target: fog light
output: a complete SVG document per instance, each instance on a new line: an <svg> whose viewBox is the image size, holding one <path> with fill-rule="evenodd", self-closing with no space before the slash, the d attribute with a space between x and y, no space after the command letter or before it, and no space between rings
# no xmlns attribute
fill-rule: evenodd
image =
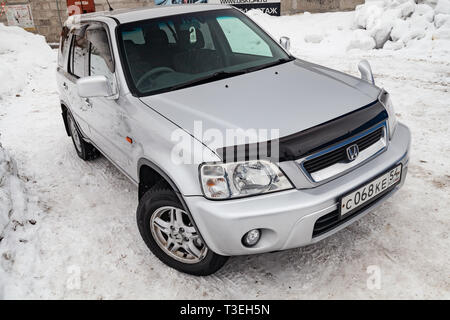
<svg viewBox="0 0 450 320"><path fill-rule="evenodd" d="M251 247L257 244L260 239L260 237L261 233L259 229L255 229L251 230L245 234L242 240L243 244L248 247Z"/></svg>

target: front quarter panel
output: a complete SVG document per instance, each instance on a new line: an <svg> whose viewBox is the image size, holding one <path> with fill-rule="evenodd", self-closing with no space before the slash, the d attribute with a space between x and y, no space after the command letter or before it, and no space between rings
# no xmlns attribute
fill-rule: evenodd
<svg viewBox="0 0 450 320"><path fill-rule="evenodd" d="M204 161L209 162L221 160L213 152L174 123L158 113L135 97L128 95L126 101L127 116L129 124L128 127L133 146L130 152L130 174L133 179L139 182L139 166L147 160L156 166L168 176L176 185L181 193L185 196L202 195L198 174L198 167Z"/></svg>

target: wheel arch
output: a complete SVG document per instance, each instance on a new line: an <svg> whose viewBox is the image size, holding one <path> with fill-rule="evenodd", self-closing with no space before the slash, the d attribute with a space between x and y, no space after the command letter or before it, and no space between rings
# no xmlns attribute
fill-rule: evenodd
<svg viewBox="0 0 450 320"><path fill-rule="evenodd" d="M180 199L180 201L184 202L182 198L180 190L177 185L173 180L166 172L153 162L145 158L140 158L138 161L138 169L137 169L139 188L139 200L144 193L154 185L161 180L165 180L169 186L170 186Z"/></svg>
<svg viewBox="0 0 450 320"><path fill-rule="evenodd" d="M162 179L164 179L174 192L194 225L202 241L206 243L203 238L199 229L185 201L181 192L177 185L173 180L166 172L153 162L145 158L140 158L138 161L137 171L138 177L138 196L139 200L151 187Z"/></svg>

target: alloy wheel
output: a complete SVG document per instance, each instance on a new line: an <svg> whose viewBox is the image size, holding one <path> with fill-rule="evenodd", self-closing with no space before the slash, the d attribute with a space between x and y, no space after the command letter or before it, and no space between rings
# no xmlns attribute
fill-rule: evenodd
<svg viewBox="0 0 450 320"><path fill-rule="evenodd" d="M160 248L169 256L181 262L191 264L197 263L203 260L208 251L207 247L202 241L196 229L190 219L188 215L184 210L170 206L158 208L152 215L150 222L150 227L152 235Z"/></svg>

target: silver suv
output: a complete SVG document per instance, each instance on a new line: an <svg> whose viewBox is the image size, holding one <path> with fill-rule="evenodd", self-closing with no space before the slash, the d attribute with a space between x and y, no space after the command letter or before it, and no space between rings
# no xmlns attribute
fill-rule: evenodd
<svg viewBox="0 0 450 320"><path fill-rule="evenodd" d="M360 62L361 79L293 57L289 52L289 38L283 37L277 42L239 10L223 5L182 5L138 10L117 10L71 17L63 28L59 53L57 75L63 118L67 134L71 136L77 153L82 160L91 160L102 154L138 186L137 224L145 243L158 258L171 267L195 275L208 275L221 268L229 256L262 253L304 246L319 241L356 221L391 196L405 181L409 155L410 133L407 127L397 122L388 93L375 85L368 61Z"/></svg>

